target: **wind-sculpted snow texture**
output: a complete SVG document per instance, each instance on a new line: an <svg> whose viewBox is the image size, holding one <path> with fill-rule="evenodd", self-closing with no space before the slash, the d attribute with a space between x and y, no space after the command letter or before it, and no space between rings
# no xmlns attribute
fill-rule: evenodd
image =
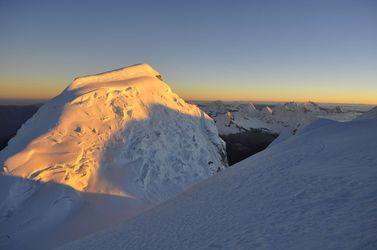
<svg viewBox="0 0 377 250"><path fill-rule="evenodd" d="M74 211L77 222L65 222L64 228L76 227L76 224L84 224L91 220L98 221L98 212L102 207L108 214L101 210L100 215L107 219L117 213L110 210L114 204L134 214L150 206L175 195L197 181L202 180L226 167L225 145L219 136L213 120L196 106L187 103L172 92L169 86L161 80L161 75L145 63L104 73L78 78L58 96L47 103L18 131L17 136L10 141L8 147L0 152L0 163L3 168L2 178L13 178L14 185L6 186L9 190L1 204L1 229L0 246L19 247L45 240L37 239L33 240L30 232L41 232L47 228L60 227L60 218L70 216L76 208L81 212ZM82 203L85 211L91 211L90 205L95 204L97 212L85 212L96 215L91 218L82 219L76 216L83 211L78 208ZM72 237L79 237L85 230L102 227L100 221L97 226L88 227ZM40 211L52 214L48 220L37 209L40 205ZM104 225L120 220L112 218L104 221ZM29 209L29 203L36 208L28 214L25 212ZM55 183L54 188L49 188L44 183ZM111 202L105 197L124 200ZM41 190L52 193L42 197ZM121 218L127 218L123 210ZM43 200L39 205L37 199Z"/></svg>
<svg viewBox="0 0 377 250"><path fill-rule="evenodd" d="M63 249L246 249L377 249L377 132L377 118L340 123L335 121L320 120L303 129L298 133L239 163L217 175L198 184L176 197L113 229L98 233L76 242L66 245Z"/></svg>

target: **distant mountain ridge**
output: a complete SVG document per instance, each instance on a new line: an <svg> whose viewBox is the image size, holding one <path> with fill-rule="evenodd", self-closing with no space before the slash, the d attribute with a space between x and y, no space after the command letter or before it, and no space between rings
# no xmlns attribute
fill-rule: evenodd
<svg viewBox="0 0 377 250"><path fill-rule="evenodd" d="M324 107L314 102L299 103L293 102L289 102L282 104L277 104L272 106L264 105L262 109L256 109L252 103L227 102L217 101L212 102L196 102L199 106L215 120L219 133L225 135L238 133L252 129L258 129L275 133L280 133L285 130L289 130L292 132L299 130L315 120L323 118L340 121L350 121L363 113L359 111L347 110L340 106L328 107Z"/></svg>

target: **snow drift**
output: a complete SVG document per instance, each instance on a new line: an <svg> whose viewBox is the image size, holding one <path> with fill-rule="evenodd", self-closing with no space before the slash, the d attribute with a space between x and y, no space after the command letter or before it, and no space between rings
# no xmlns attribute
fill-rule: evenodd
<svg viewBox="0 0 377 250"><path fill-rule="evenodd" d="M122 202L123 209L127 210L131 203L146 207L164 200L180 192L193 183L206 178L226 167L226 158L223 141L219 138L217 130L212 120L196 106L188 104L171 91L170 87L162 81L160 74L147 64L140 64L100 74L76 78L61 94L42 106L36 114L22 126L17 135L0 154L0 164L3 168L3 177L12 177L12 184L7 186L9 191L2 200L0 225L2 229L0 243L8 247L24 247L30 243L34 244L31 232L41 232L54 224L61 229L60 218L70 216L90 194L127 198L126 207ZM85 219L79 218L71 220L78 220L65 225L66 231L91 220L98 221L97 214ZM101 216L108 218L105 213L112 213L111 208L114 204L108 201L95 205L98 211L102 204L105 212L101 211ZM73 237L85 234L86 230L93 230L94 226L88 226ZM31 210L30 214L24 214L31 207L41 206L40 210ZM86 214L90 214L87 202L85 201ZM42 211L51 215L48 221ZM51 193L42 197L43 192ZM101 223L95 227L101 228Z"/></svg>
<svg viewBox="0 0 377 250"><path fill-rule="evenodd" d="M110 230L98 233L79 241L67 245L63 249L206 249L214 248L239 249L377 249L377 187L376 183L377 173L377 118L342 123L341 122L320 120L303 129L296 135L273 145L266 150L239 163L217 175L198 184L175 198L148 211L136 218Z"/></svg>

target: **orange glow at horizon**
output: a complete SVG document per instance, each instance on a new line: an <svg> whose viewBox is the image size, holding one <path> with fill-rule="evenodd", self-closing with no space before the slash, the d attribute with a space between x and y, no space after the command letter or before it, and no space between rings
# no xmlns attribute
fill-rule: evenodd
<svg viewBox="0 0 377 250"><path fill-rule="evenodd" d="M300 102L312 101L322 103L333 103L358 104L377 105L377 96L372 93L365 95L365 93L354 93L353 95L341 94L330 96L332 95L321 95L317 94L312 96L308 95L287 95L281 91L281 93L264 93L259 95L257 94L249 94L249 92L243 93L230 93L213 90L205 90L200 93L198 93L188 90L177 90L176 93L186 100L215 101L215 100L230 101L278 102L287 102L291 101ZM0 85L0 99L19 100L48 100L58 95L63 89L56 87L47 87L49 88L34 85L25 87L9 86Z"/></svg>
<svg viewBox="0 0 377 250"><path fill-rule="evenodd" d="M51 82L57 82L50 79L51 78L44 79L40 79L34 78L33 80L21 78L16 78L6 77L2 76L0 83L0 99L25 100L41 100L50 99L59 94L65 87L64 80L58 81L58 84L51 84Z"/></svg>
<svg viewBox="0 0 377 250"><path fill-rule="evenodd" d="M340 89L336 89L328 86L314 86L310 87L294 85L288 86L282 84L272 88L268 85L254 84L250 86L240 86L236 84L228 85L223 84L218 86L210 85L192 85L187 83L183 84L177 79L167 83L171 86L172 90L186 100L192 100L211 101L215 100L232 101L271 102L287 102L291 101L300 102L312 101L322 103L366 104L369 105L377 105L377 89L372 88L367 91L356 87ZM65 79L51 80L55 77L51 77L31 80L25 79L3 79L0 83L0 99L7 100L46 100L54 97L61 93L64 88L68 86L72 79ZM51 82L57 83L54 86Z"/></svg>
<svg viewBox="0 0 377 250"><path fill-rule="evenodd" d="M355 104L377 105L377 91L371 90L368 92L355 89L339 91L337 92L313 88L309 89L305 88L293 90L291 88L265 89L261 87L248 90L247 89L243 90L241 88L237 90L221 89L212 89L203 87L201 91L196 90L192 91L176 91L186 100L193 100L212 101L216 100L231 101L244 101L267 102L288 102L292 101L299 102L303 102L312 101L322 103L332 103Z"/></svg>
<svg viewBox="0 0 377 250"><path fill-rule="evenodd" d="M320 103L333 103L358 104L377 105L377 98L373 96L358 95L350 96L343 95L333 96L313 96L286 96L284 95L276 96L272 94L267 94L259 96L255 95L249 95L246 93L242 95L228 94L214 93L214 91L206 91L203 93L194 94L189 92L187 94L182 91L176 91L176 93L186 100L211 101L221 100L224 101L234 101L267 102L288 102L292 101L299 102L303 102L312 101ZM35 100L37 101L50 99L58 95L63 90L56 88L51 88L47 89L35 88L31 86L26 88L22 88L22 91L14 87L12 88L5 88L1 85L0 90L0 99L19 100Z"/></svg>
<svg viewBox="0 0 377 250"><path fill-rule="evenodd" d="M291 97L287 97L279 96L281 97L264 96L266 97L251 96L237 97L229 95L229 96L205 95L182 95L182 98L186 100L211 101L221 100L222 101L240 101L261 102L259 103L267 102L265 103L272 102L292 102L290 101L299 102L305 102L312 101L320 103L326 103L349 104L358 104L373 105L377 105L377 99L369 96L363 98L342 96L336 97L325 97L327 96L321 97L317 96Z"/></svg>

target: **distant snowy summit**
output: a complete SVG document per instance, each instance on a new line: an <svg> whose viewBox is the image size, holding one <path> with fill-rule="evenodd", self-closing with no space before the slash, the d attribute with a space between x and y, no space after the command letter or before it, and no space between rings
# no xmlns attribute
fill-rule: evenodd
<svg viewBox="0 0 377 250"><path fill-rule="evenodd" d="M357 110L347 109L340 106L323 107L314 102L299 103L293 102L268 106L269 105L259 105L258 110L252 103L230 102L215 101L213 102L195 102L207 113L215 120L219 133L224 135L231 134L241 133L251 129L258 129L273 133L280 133L284 131L296 132L317 119L324 118L339 121L349 121L363 113Z"/></svg>
<svg viewBox="0 0 377 250"><path fill-rule="evenodd" d="M5 197L1 197L3 202L1 209L2 214L9 216L0 223L5 239L12 239L4 245L11 247L28 242L25 238L29 237L31 232L39 232L54 225L61 230L58 219L69 215L71 210L83 201L87 202L97 196L86 197L88 193L128 198L126 206L122 205L122 210L136 211L167 199L184 190L194 183L224 169L227 165L225 145L219 136L214 121L196 106L187 103L173 92L167 84L163 82L160 74L147 64L139 64L103 73L76 78L61 94L44 104L34 116L26 122L4 150L0 152L0 162L3 177L11 177L18 180ZM54 188L40 183L49 183L62 184L61 188L67 191L55 193ZM92 208L100 213L101 204L91 207L87 205L85 214L94 216ZM112 203L107 201L103 208L107 216L112 213L111 207L119 201ZM30 198L40 210L31 210L29 215L20 216L31 207ZM44 203L37 203L45 197L49 197L51 204L57 204L50 207ZM90 218L97 227L101 229L101 223L110 223L109 219L96 224L97 218ZM42 210L52 215L51 221L45 221ZM65 187L83 192L79 198ZM72 222L70 226L86 225L79 222ZM85 233L92 226L86 226L79 234ZM42 187L49 195L40 196ZM17 232L16 228L24 224L22 232ZM129 205L138 203L137 208Z"/></svg>

